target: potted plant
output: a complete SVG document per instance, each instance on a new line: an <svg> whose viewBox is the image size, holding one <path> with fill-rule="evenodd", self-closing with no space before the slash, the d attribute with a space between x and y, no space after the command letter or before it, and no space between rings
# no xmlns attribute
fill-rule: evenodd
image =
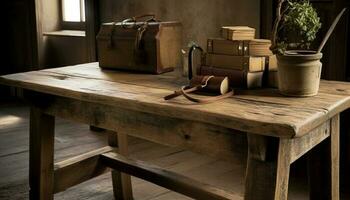
<svg viewBox="0 0 350 200"><path fill-rule="evenodd" d="M321 26L321 23L316 11L307 0L298 1L284 0L278 0L277 4L276 17L272 32L272 44L271 49L277 56L279 83L279 90L283 95L300 97L313 96L318 93L321 72L322 64L320 60L322 57L322 53L309 50L311 42L316 38L316 35Z"/></svg>

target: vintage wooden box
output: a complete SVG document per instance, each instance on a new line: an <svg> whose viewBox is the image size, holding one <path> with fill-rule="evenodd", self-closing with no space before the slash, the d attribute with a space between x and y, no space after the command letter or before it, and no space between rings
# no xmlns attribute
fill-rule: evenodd
<svg viewBox="0 0 350 200"><path fill-rule="evenodd" d="M139 28L144 26L145 22L133 22L123 23L119 23L106 23L102 24L100 31L97 36L97 43L99 64L101 68L116 69L156 74L172 71L176 67L181 66L182 26L180 22L148 22L141 37Z"/></svg>

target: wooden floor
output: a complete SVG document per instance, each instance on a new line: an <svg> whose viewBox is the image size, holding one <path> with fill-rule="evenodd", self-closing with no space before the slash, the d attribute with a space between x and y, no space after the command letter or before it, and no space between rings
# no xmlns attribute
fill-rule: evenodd
<svg viewBox="0 0 350 200"><path fill-rule="evenodd" d="M179 148L167 147L131 137L129 141L131 156L142 160L148 161L171 170L182 173L196 179L216 186L238 194L242 195L244 186L245 165L232 163L193 153ZM10 104L0 104L0 200L28 199L28 121L29 108L22 104L12 103ZM57 119L56 125L55 148L55 160L57 161L86 152L95 148L105 146L106 142L106 136L101 133L89 131L89 127L85 125L73 123L61 119ZM106 174L76 186L68 190L55 195L55 199L72 199L76 200L81 199L103 200L112 199L112 187L110 174ZM133 177L132 180L135 200L164 200L189 199L189 198ZM290 180L290 194L289 199L307 199L308 196L306 178L293 178L294 176ZM241 163L246 163L243 159Z"/></svg>

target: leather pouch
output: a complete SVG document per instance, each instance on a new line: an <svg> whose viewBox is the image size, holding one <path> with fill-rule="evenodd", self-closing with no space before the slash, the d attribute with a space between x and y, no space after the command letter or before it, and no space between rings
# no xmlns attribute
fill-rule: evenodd
<svg viewBox="0 0 350 200"><path fill-rule="evenodd" d="M196 76L191 79L190 84L189 86L184 86L179 90L174 92L174 93L164 97L165 100L169 100L177 97L182 95L183 96L190 101L198 103L202 103L202 104L214 102L231 96L235 93L234 92L229 86L229 81L227 77L204 76ZM190 93L194 93L192 92L211 94L211 96L200 97L196 96L196 97L191 95ZM212 96L212 95L216 95L217 96Z"/></svg>

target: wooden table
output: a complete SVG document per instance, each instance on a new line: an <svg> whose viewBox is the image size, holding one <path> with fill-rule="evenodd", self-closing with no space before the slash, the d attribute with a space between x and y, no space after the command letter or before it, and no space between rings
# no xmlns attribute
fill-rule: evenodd
<svg viewBox="0 0 350 200"><path fill-rule="evenodd" d="M239 91L238 95L222 101L204 105L197 105L180 98L167 102L161 98L184 84L184 79L177 77L172 73L157 76L153 75L132 74L99 70L97 62L81 65L1 76L0 83L25 89L25 98L31 103L30 128L30 199L37 200L52 199L54 194L112 169L114 192L116 199L132 199L132 192L129 174L149 181L197 199L235 199L237 196L214 187L127 157L127 147L126 134L167 145L182 146L194 151L226 159L234 159L248 148L244 199L270 199L281 200L287 199L290 164L308 152L310 172L310 199L339 199L339 113L350 107L350 84L339 82L321 81L319 96L307 98L289 98L279 95L277 89L264 89L245 91ZM56 116L84 123L109 130L109 146L57 163L53 164L54 122Z"/></svg>

